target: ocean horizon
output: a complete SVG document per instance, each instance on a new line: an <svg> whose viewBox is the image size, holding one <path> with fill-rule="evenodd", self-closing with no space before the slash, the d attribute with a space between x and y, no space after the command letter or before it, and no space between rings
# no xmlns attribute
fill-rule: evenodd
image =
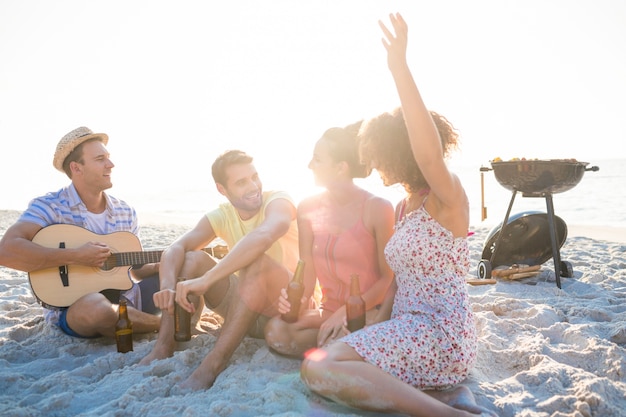
<svg viewBox="0 0 626 417"><path fill-rule="evenodd" d="M600 169L596 172L588 171L576 186L565 192L553 194L555 214L567 224L576 225L626 228L626 167L626 159L590 160L587 169L595 165ZM125 188L119 185L121 181L116 177L110 194L127 201L137 209L142 224L158 222L189 225L194 225L204 213L226 200L216 190L210 176L199 182L189 181L185 184L172 183L150 184L141 188ZM481 166L490 167L489 161L482 163L451 160L450 168L460 177L470 201L470 223L473 227L484 226L496 226L502 222L510 201L512 193L498 183L492 171L483 172L484 194L487 219L481 220ZM322 191L313 185L313 177L309 170L291 176L285 175L267 179L262 168L258 168L266 190L281 189L288 191L297 203L304 197ZM375 171L369 178L354 180L357 184L370 191L387 199L395 204L405 196L404 190L399 186L384 187ZM524 197L518 192L511 210L511 215L527 211L547 212L545 198ZM27 198L23 197L27 191L22 188L20 194L5 193L5 203L0 205L0 209L21 211L27 207L29 199L38 195L35 191Z"/></svg>
<svg viewBox="0 0 626 417"><path fill-rule="evenodd" d="M622 159L589 161L587 168L596 166L600 169L596 172L588 171L576 186L565 192L553 194L553 202L555 215L563 219L566 224L577 225L626 228L626 160ZM173 192L168 195L141 194L139 200L129 197L129 201L133 201L140 213L150 218L169 219L174 223L195 224L206 211L226 200L216 192L211 181L206 187ZM470 201L470 223L472 227L487 226L492 227L502 223L513 192L506 189L498 183L492 171L483 172L484 194L487 216L486 220L481 220L481 166L490 167L489 162L482 164L451 161L450 167L460 177ZM286 189L298 203L302 198L322 190L310 185L313 181L310 170L300 177L284 177L280 180L286 184L285 188L276 186L279 181L274 181L270 186L264 182L264 189ZM391 201L394 205L405 196L404 189L397 185L385 187L375 171L369 178L354 180L358 185ZM547 212L545 197L524 197L518 191L511 209L511 215L527 211Z"/></svg>

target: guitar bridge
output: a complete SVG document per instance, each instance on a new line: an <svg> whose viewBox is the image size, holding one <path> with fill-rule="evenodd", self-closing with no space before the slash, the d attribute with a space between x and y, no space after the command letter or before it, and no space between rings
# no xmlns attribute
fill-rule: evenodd
<svg viewBox="0 0 626 417"><path fill-rule="evenodd" d="M64 287L68 287L69 285L68 266L66 265L61 265L63 266L59 266L59 273L61 281ZM60 242L59 247L60 248L64 249L65 247L65 242Z"/></svg>

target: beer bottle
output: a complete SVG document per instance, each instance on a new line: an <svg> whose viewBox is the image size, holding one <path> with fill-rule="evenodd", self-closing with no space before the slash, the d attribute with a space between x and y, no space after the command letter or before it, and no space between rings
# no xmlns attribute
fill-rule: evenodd
<svg viewBox="0 0 626 417"><path fill-rule="evenodd" d="M191 338L191 313L190 313L177 303L175 303L175 309L174 313L175 327L174 339L177 341L189 341ZM183 281L185 279L180 277L179 281Z"/></svg>
<svg viewBox="0 0 626 417"><path fill-rule="evenodd" d="M301 305L301 301L304 291L303 277L304 271L304 266L305 262L303 260L299 260L292 279L287 288L287 299L290 304L290 311L282 315L282 320L288 323L292 323L297 321Z"/></svg>
<svg viewBox="0 0 626 417"><path fill-rule="evenodd" d="M350 296L349 296L346 304L347 324L348 329L350 332L354 332L364 327L365 325L365 303L361 295L359 281L359 276L356 274L352 274L351 277Z"/></svg>
<svg viewBox="0 0 626 417"><path fill-rule="evenodd" d="M118 352L123 353L133 351L133 335L132 324L128 316L127 305L127 301L123 299L119 301L119 317L115 327L115 334Z"/></svg>

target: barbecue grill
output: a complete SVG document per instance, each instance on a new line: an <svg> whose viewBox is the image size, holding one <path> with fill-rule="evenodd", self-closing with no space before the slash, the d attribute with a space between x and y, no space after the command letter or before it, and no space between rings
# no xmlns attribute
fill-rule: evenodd
<svg viewBox="0 0 626 417"><path fill-rule="evenodd" d="M556 283L560 290L561 286L560 277L573 277L573 270L571 264L561 260L559 251L567 236L567 228L564 221L555 215L552 195L570 190L578 184L586 171L599 171L597 166L587 167L588 163L571 159L527 160L523 159L507 161L495 160L490 161L491 167L480 167L482 186L484 172L493 171L496 179L500 185L513 192L503 222L491 231L486 240L481 260L478 265L477 274L480 279L491 278L492 268L509 263L523 263L530 266L542 264L549 259L550 247L554 264ZM529 212L509 216L518 191L525 197L544 197L546 202L547 213ZM486 218L483 191L482 220ZM546 243L549 235L550 246Z"/></svg>

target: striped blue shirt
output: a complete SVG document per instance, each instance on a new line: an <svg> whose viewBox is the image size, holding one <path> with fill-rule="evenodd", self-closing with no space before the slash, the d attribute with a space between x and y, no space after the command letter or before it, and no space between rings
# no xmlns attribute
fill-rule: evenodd
<svg viewBox="0 0 626 417"><path fill-rule="evenodd" d="M91 226L89 220L89 212L79 196L73 184L59 190L34 199L29 204L28 208L17 221L34 223L44 227L55 224L70 224L82 227L99 234L108 234L120 231L129 231L136 235L139 235L139 226L136 211L124 201L105 194L107 202L105 223L100 225L98 230Z"/></svg>

